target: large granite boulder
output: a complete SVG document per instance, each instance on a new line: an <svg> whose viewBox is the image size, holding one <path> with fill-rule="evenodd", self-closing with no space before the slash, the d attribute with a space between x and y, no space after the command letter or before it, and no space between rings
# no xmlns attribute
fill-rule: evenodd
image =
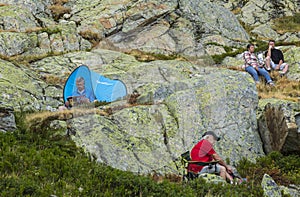
<svg viewBox="0 0 300 197"><path fill-rule="evenodd" d="M97 161L102 162L119 169L142 173L149 173L153 171L163 173L178 172L176 167L180 154L190 149L200 139L203 132L211 130L215 132L223 138L216 146L216 150L233 165L245 156L254 162L257 157L264 155L257 127L255 111L258 101L255 85L250 76L244 73L222 69L191 67L190 63L172 61L168 62L157 61L150 64L147 71L143 74L145 80L136 80L140 83L134 83L135 79L141 77L139 69L129 70L125 73L133 80L131 86L143 97L134 105L125 105L121 102L105 106L106 110L110 109L110 116L102 116L97 113L82 116L74 114L74 118L68 122L72 134L72 139L80 146L85 148L87 152L91 153ZM152 77L151 81L146 79Z"/></svg>

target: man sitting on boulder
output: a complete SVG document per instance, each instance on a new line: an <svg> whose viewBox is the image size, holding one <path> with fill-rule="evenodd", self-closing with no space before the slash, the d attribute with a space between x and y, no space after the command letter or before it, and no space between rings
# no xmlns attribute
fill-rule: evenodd
<svg viewBox="0 0 300 197"><path fill-rule="evenodd" d="M284 62L284 56L281 50L275 48L275 41L273 40L269 40L269 45L268 49L265 54L266 58L266 68L269 70L271 70L271 68L275 70L279 70L279 74L282 76L286 74L288 71L289 66L288 64Z"/></svg>
<svg viewBox="0 0 300 197"><path fill-rule="evenodd" d="M232 167L227 165L226 164L216 152L213 147L213 146L217 140L218 141L221 139L214 132L210 131L203 133L202 139L192 148L190 155L192 161L209 162L214 161L218 161L218 163L214 165L200 166L202 165L193 164L189 164L188 169L188 170L193 172L197 174L206 173L216 173L220 175L224 180L228 179L232 184L233 180L233 177L229 174L233 174Z"/></svg>

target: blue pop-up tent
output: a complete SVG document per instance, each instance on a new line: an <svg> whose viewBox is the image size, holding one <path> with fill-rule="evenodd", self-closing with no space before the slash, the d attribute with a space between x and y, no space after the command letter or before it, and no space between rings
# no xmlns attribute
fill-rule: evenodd
<svg viewBox="0 0 300 197"><path fill-rule="evenodd" d="M76 84L76 80L79 76L80 77L84 78L85 84L85 89L93 92L95 96L98 101L112 102L123 98L127 95L127 90L125 85L122 81L114 79L114 80L106 78L103 76L95 72L90 70L87 66L83 65L82 65L78 67L77 67L70 75L67 80L64 87L64 101L66 102L68 98L73 96L73 92L77 89Z"/></svg>

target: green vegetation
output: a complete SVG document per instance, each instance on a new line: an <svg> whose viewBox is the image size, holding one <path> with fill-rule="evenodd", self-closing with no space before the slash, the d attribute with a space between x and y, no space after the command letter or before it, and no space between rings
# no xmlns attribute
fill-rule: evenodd
<svg viewBox="0 0 300 197"><path fill-rule="evenodd" d="M230 57L234 57L239 54L243 53L246 49L245 50L246 46L245 48L241 48L237 50L233 51L232 49L231 51L229 47L224 47L225 51L227 52L219 55L212 55L212 58L216 64L221 64L224 59L229 56Z"/></svg>
<svg viewBox="0 0 300 197"><path fill-rule="evenodd" d="M166 176L163 181L157 182L150 176L135 175L134 173L121 171L102 164L97 163L81 149L77 148L72 140L67 135L61 135L56 131L51 131L48 127L43 127L38 131L27 130L25 122L26 118L22 114L17 117L18 126L18 130L12 133L0 133L0 147L1 151L0 170L0 196L48 196L52 195L59 196L205 196L262 196L263 192L260 185L261 179L264 173L269 173L279 184L287 184L291 183L300 184L300 160L299 156L291 156L285 157L279 153L273 153L258 160L257 164L253 164L245 159L241 161L238 168L243 176L248 176L249 182L241 185L235 185L207 184L203 179L198 179L187 183L171 180L170 176Z"/></svg>
<svg viewBox="0 0 300 197"><path fill-rule="evenodd" d="M300 30L300 13L296 13L292 16L287 16L275 19L274 21L274 25L271 27L279 33L282 34L288 32L299 32Z"/></svg>

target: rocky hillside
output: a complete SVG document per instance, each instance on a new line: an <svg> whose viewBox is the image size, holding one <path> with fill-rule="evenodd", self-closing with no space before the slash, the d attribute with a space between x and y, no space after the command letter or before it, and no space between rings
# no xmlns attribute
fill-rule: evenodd
<svg viewBox="0 0 300 197"><path fill-rule="evenodd" d="M1 131L13 131L16 127L13 113L17 111L40 113L46 111L58 116L49 120L48 126L54 129L62 129L70 134L76 143L94 155L97 161L105 163L119 169L145 173L155 170L162 173L177 172L176 163L180 154L191 148L200 138L203 132L211 130L219 134L223 139L217 146L217 151L233 165L244 156L252 160L273 150L300 153L300 110L299 103L277 100L258 100L257 89L250 75L242 71L229 70L223 67L240 67L243 63L239 54L226 57L221 64L215 64L213 57L217 55L225 55L229 52L243 51L249 41L264 42L271 38L288 45L282 46L287 62L291 65L287 79L300 81L300 46L300 32L278 31L274 28L275 19L294 15L300 12L299 0L278 1L254 0L249 1L169 0L162 1L128 0L117 1L79 0L27 0L20 1L2 0L0 6L0 83ZM64 103L62 97L64 83L72 70L82 64L87 65L90 69L107 77L122 80L126 85L129 94L136 92L140 95L133 104L128 104L127 100L112 103L84 113L71 110L72 118L60 118L57 108ZM40 118L33 119L31 129L43 125Z"/></svg>

